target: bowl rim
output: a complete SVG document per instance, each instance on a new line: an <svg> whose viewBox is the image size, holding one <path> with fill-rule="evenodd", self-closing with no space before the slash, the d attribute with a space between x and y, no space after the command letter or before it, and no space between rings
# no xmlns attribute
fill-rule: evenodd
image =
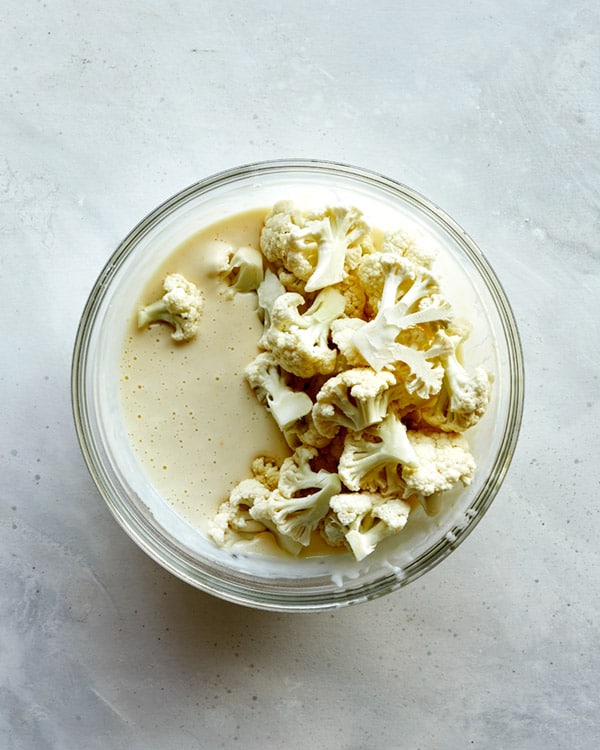
<svg viewBox="0 0 600 750"><path fill-rule="evenodd" d="M169 197L149 212L128 233L112 253L97 276L83 309L74 341L71 365L71 406L79 445L90 475L116 520L131 538L150 558L182 580L207 593L228 601L254 608L283 612L306 612L326 610L370 600L391 592L419 578L441 562L467 538L488 510L504 481L514 455L523 416L525 383L523 354L519 332L512 308L502 285L480 248L461 226L435 203L403 183L374 171L342 162L302 158L255 161L217 172L192 184ZM134 518L127 503L116 503L111 491L111 479L98 455L92 436L85 378L89 344L94 322L113 278L124 260L140 241L169 214L189 201L242 178L246 179L267 174L298 174L302 172L354 179L402 198L443 228L476 268L493 300L505 336L510 376L506 385L509 390L507 420L492 468L482 485L471 507L477 505L477 511L466 524L458 526L406 566L401 574L391 571L370 582L318 594L296 588L257 591L206 573L199 579L183 551L160 537L154 525L144 530Z"/></svg>

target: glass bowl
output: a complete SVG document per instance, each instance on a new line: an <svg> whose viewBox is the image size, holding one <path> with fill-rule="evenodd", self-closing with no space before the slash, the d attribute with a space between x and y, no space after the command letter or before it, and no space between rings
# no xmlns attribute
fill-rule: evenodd
<svg viewBox="0 0 600 750"><path fill-rule="evenodd" d="M479 248L449 216L415 191L391 179L366 170L342 164L308 160L287 160L250 164L217 174L189 187L163 203L137 225L115 251L98 278L83 311L75 343L72 370L72 400L77 433L87 465L98 488L119 524L151 558L186 582L210 594L243 605L278 611L317 611L367 601L409 584L439 563L463 541L481 519L501 487L515 449L523 408L523 363L517 327L503 288ZM119 390L119 363L132 304L154 272L185 239L200 229L239 212L272 205L281 199L310 200L311 204L337 203L358 206L373 225L393 228L399 216L413 222L433 236L441 246L439 274L454 281L449 297L475 324L465 352L466 364L483 364L495 377L489 410L477 426L467 433L478 466L474 480L469 487L452 490L438 515L432 517L417 509L400 535L382 542L373 554L358 563L347 553L297 559L246 554L219 549L164 501L135 456L124 423Z"/></svg>

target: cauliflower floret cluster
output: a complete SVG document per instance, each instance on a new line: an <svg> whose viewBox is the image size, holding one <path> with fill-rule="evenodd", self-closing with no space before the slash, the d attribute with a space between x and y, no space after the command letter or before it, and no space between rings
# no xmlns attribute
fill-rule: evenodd
<svg viewBox="0 0 600 750"><path fill-rule="evenodd" d="M433 239L403 226L383 237L370 228L358 208L335 206L306 211L287 201L277 203L265 218L258 247L234 253L222 276L236 292L255 292L263 331L258 343L259 353L246 369L246 381L260 403L269 411L288 443L291 454L280 463L266 456L258 456L250 469L252 476L241 481L220 506L209 531L214 541L222 546L270 532L283 549L297 556L309 547L317 534L332 548L347 548L359 561L370 554L382 540L401 531L418 503L432 514L444 493L459 483L470 484L476 465L463 432L480 421L489 402L492 379L481 367L470 373L461 362L461 348L470 328L457 319L434 272L436 249ZM252 268L248 283L239 283L248 260Z"/></svg>

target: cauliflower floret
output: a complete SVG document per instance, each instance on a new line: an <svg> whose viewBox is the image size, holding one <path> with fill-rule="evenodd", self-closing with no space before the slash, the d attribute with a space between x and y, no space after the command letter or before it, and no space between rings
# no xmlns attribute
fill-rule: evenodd
<svg viewBox="0 0 600 750"><path fill-rule="evenodd" d="M138 328L143 328L155 322L164 322L175 328L171 335L173 340L180 342L186 342L194 338L198 331L203 303L202 295L198 288L181 274L173 273L167 275L163 282L164 295L153 303L139 309L137 319Z"/></svg>
<svg viewBox="0 0 600 750"><path fill-rule="evenodd" d="M257 500L267 498L270 493L269 489L255 478L242 480L231 492L229 498L221 503L216 514L209 525L208 533L218 546L224 546L235 538L235 534L252 535L266 530L265 525L250 516L249 510Z"/></svg>
<svg viewBox="0 0 600 750"><path fill-rule="evenodd" d="M334 542L343 534L345 541L359 562L374 551L377 545L385 538L402 530L407 522L411 508L409 504L397 498L385 498L378 494L364 493L342 493L331 498L330 507L337 520L329 519L325 539L330 536Z"/></svg>
<svg viewBox="0 0 600 750"><path fill-rule="evenodd" d="M285 262L288 248L294 237L302 228L304 221L302 213L291 201L279 201L272 208L265 220L260 237L260 248L266 259L278 268L286 265ZM306 259L306 265L300 278L312 272L312 264Z"/></svg>
<svg viewBox="0 0 600 750"><path fill-rule="evenodd" d="M338 476L322 469L315 473L309 464L318 453L316 448L300 446L293 455L285 459L281 465L277 489L267 495L261 495L249 510L251 517L271 530L284 548L299 550L310 543L311 535L328 511L331 496L340 492L341 484Z"/></svg>
<svg viewBox="0 0 600 750"><path fill-rule="evenodd" d="M276 488L279 480L279 471L280 465L278 461L270 457L262 455L254 459L251 465L251 470L254 478L256 479L268 489L272 491Z"/></svg>
<svg viewBox="0 0 600 750"><path fill-rule="evenodd" d="M380 252L365 255L361 260L356 272L357 277L368 298L371 307L375 314L379 308L384 289L385 282L389 277L387 294L388 298L388 306L394 305L400 293L398 287L405 281L414 277L414 264L398 255L393 253L384 254Z"/></svg>
<svg viewBox="0 0 600 750"><path fill-rule="evenodd" d="M284 432L289 429L293 424L312 410L313 402L307 394L301 391L295 391L286 383L284 374L273 356L270 352L262 352L246 367L245 374L248 383L258 399L272 415L280 429Z"/></svg>
<svg viewBox="0 0 600 750"><path fill-rule="evenodd" d="M424 351L415 347L399 343L395 345L395 354L397 358L395 370L398 374L404 371L403 364L409 369L405 376L404 383L407 392L414 396L416 400L424 400L429 398L440 390L443 376L443 369L438 359L443 349L435 342L430 348Z"/></svg>
<svg viewBox="0 0 600 750"><path fill-rule="evenodd" d="M335 548L346 547L345 529L334 512L330 509L319 526L319 532L324 541L330 546Z"/></svg>
<svg viewBox="0 0 600 750"><path fill-rule="evenodd" d="M345 486L352 491L369 490L381 491L385 494L401 492L404 488L401 478L401 467L416 465L416 456L413 448L408 439L406 427L392 410L381 422L360 432L348 432L345 439L344 448L339 460L338 473Z"/></svg>
<svg viewBox="0 0 600 750"><path fill-rule="evenodd" d="M313 292L342 281L348 271L356 267L364 251L370 251L370 229L363 219L360 211L352 207L330 206L318 211L302 212L290 202L281 202L275 205L266 219L261 235L261 248L267 260L284 267L298 278L306 282L305 292Z"/></svg>
<svg viewBox="0 0 600 750"><path fill-rule="evenodd" d="M335 284L333 288L340 292L345 297L345 304L344 315L355 318L363 318L365 313L365 308L367 301L367 296L365 291L357 277L354 273L350 273L340 282Z"/></svg>
<svg viewBox="0 0 600 750"><path fill-rule="evenodd" d="M425 422L442 430L452 432L463 432L476 424L486 411L489 402L493 378L483 367L477 367L472 373L468 372L459 360L458 351L465 335L463 331L451 336L440 330L436 335L440 344L447 344L440 358L444 373L441 388L431 405L421 410L421 417Z"/></svg>
<svg viewBox="0 0 600 750"><path fill-rule="evenodd" d="M407 403L418 403L428 399L439 391L442 385L443 371L439 358L447 346L435 338L428 348L421 348L430 338L420 327L399 332L398 341L389 346L393 353L390 357L394 362L388 365L396 375L397 382L403 384L407 393L412 399L407 399ZM370 366L355 344L355 334L367 325L363 320L348 318L341 318L333 322L331 330L332 340L339 350L338 369L342 371L350 367Z"/></svg>
<svg viewBox="0 0 600 750"><path fill-rule="evenodd" d="M262 333L258 343L263 349L264 338L271 324L273 306L277 298L286 292L286 289L281 282L276 274L269 268L267 268L262 281L257 289L258 315L262 323L263 327Z"/></svg>
<svg viewBox="0 0 600 750"><path fill-rule="evenodd" d="M302 378L310 378L317 374L328 374L334 371L336 359L336 350L329 347L329 336L331 323L343 313L345 302L341 294L333 289L329 288L323 290L318 294L310 308L303 314L297 309L304 303L304 299L300 294L290 293L281 294L274 302L271 315L271 324L261 340L262 345L271 351L273 356L284 370Z"/></svg>
<svg viewBox="0 0 600 750"><path fill-rule="evenodd" d="M337 362L339 370L347 369L347 367L364 367L369 365L354 344L354 334L367 323L360 318L348 317L340 317L332 322L330 329L331 338L339 353L341 362Z"/></svg>
<svg viewBox="0 0 600 750"><path fill-rule="evenodd" d="M318 212L312 212L308 217L308 225L303 237L302 248L316 244L317 250L317 263L306 284L306 291L311 292L342 281L348 271L356 268L365 248L369 251L370 228L363 219L360 211L352 207L333 206Z"/></svg>
<svg viewBox="0 0 600 750"><path fill-rule="evenodd" d="M289 447L293 450L302 445L312 446L320 449L324 448L331 442L331 438L323 435L317 430L312 417L312 414L308 414L293 424L284 431L284 437Z"/></svg>
<svg viewBox="0 0 600 750"><path fill-rule="evenodd" d="M435 333L435 328L446 324L452 314L451 306L439 293L437 282L427 269L418 266L401 256L387 253L365 256L358 273L370 295L378 295L377 313L374 319L357 328L350 342L374 370L378 371L384 368L393 369L401 362L409 366L410 376L406 383L407 390L423 399L429 398L440 390L443 372L440 363L430 361L439 357L443 347L433 346L426 349L421 348L424 342L428 342Z"/></svg>
<svg viewBox="0 0 600 750"><path fill-rule="evenodd" d="M450 489L460 480L466 487L472 480L475 468L475 461L470 451L468 442L462 434L427 430L410 430L406 433L414 455L412 463L403 465L402 477L406 485L405 497L415 494L425 497Z"/></svg>
<svg viewBox="0 0 600 750"><path fill-rule="evenodd" d="M281 283L286 291L301 294L308 301L310 298L305 288L306 284L305 280L300 279L293 273L283 268L278 268L277 275Z"/></svg>
<svg viewBox="0 0 600 750"><path fill-rule="evenodd" d="M265 273L262 281L257 288L257 294L259 314L265 328L270 327L273 306L276 299L287 291L275 273L268 268Z"/></svg>
<svg viewBox="0 0 600 750"><path fill-rule="evenodd" d="M260 251L256 248L249 246L242 246L236 250L229 253L224 264L219 270L220 274L233 290L237 292L244 293L255 291L259 288L264 279L263 261L263 257Z"/></svg>
<svg viewBox="0 0 600 750"><path fill-rule="evenodd" d="M430 236L423 233L416 227L410 228L406 226L395 230L394 232L388 234L384 239L382 250L384 252L398 253L419 265L431 269L439 253L439 247L437 242Z"/></svg>
<svg viewBox="0 0 600 750"><path fill-rule="evenodd" d="M370 368L353 368L344 371L328 379L318 392L312 413L316 429L324 436L333 437L341 427L357 432L382 420L387 413L389 403L394 397L396 381L392 373L382 371L378 373Z"/></svg>
<svg viewBox="0 0 600 750"><path fill-rule="evenodd" d="M398 361L406 361L406 350L396 341L401 331L427 323L442 323L451 319L451 306L440 296L437 282L427 269L417 266L401 256L389 253L365 255L358 272L372 304L378 309L375 318L356 331L352 342L375 371L391 366Z"/></svg>

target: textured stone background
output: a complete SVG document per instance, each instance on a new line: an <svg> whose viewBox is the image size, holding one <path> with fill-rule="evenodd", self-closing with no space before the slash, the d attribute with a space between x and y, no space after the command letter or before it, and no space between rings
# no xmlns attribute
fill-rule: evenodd
<svg viewBox="0 0 600 750"><path fill-rule="evenodd" d="M597 747L599 675L599 385L600 11L592 0L425 2L306 0L301 3L186 1L7 0L3 8L0 80L0 270L3 329L0 353L0 746L9 750L64 750L318 747L332 750L577 749ZM382 172L422 192L449 212L485 250L512 302L524 342L528 395L519 447L505 484L486 518L458 551L424 578L385 599L333 614L280 615L237 608L191 589L152 563L117 526L91 482L76 443L69 403L69 361L79 315L97 275L120 239L155 205L187 185L222 169L252 160L307 157L345 161Z"/></svg>

